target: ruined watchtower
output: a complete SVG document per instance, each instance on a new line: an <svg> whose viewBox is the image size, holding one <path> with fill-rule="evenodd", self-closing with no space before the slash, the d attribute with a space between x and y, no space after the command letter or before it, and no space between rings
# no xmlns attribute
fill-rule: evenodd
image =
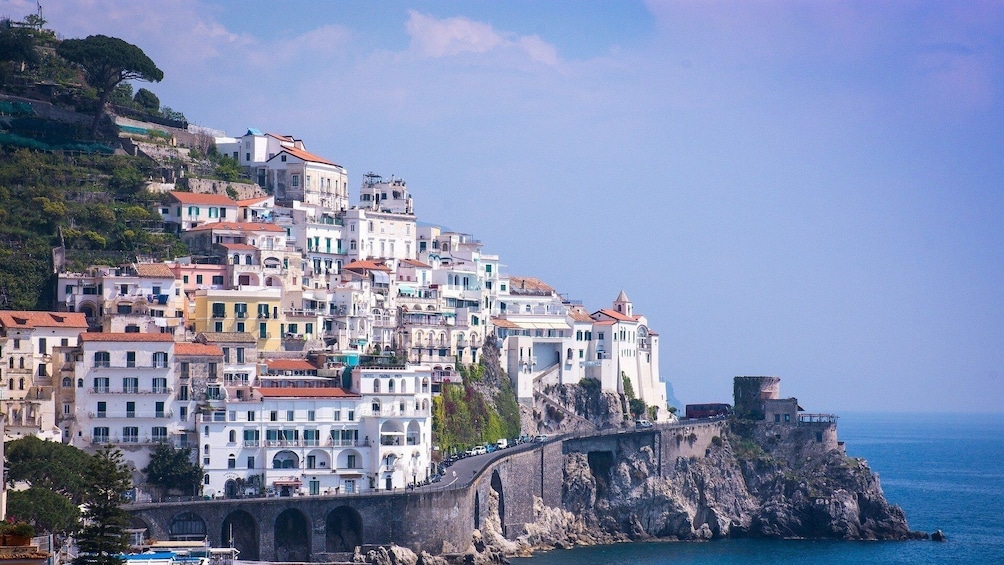
<svg viewBox="0 0 1004 565"><path fill-rule="evenodd" d="M734 381L734 412L737 417L760 420L764 419L764 401L778 399L780 378L773 376L735 376Z"/></svg>

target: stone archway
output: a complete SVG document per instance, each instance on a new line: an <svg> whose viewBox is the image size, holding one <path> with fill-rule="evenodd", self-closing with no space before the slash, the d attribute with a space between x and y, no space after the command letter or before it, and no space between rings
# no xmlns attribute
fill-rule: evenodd
<svg viewBox="0 0 1004 565"><path fill-rule="evenodd" d="M274 560L281 562L310 562L310 553L309 522L302 512L291 508L280 513L276 519L274 527Z"/></svg>
<svg viewBox="0 0 1004 565"><path fill-rule="evenodd" d="M498 514L503 536L506 536L505 503L505 498L501 478L498 469L493 470L490 486L495 491L498 496Z"/></svg>
<svg viewBox="0 0 1004 565"><path fill-rule="evenodd" d="M206 539L206 523L201 517L191 512L183 512L174 516L171 521L169 529L169 540L174 541L200 541Z"/></svg>
<svg viewBox="0 0 1004 565"><path fill-rule="evenodd" d="M362 545L363 541L363 527L361 515L355 509L348 506L340 506L331 511L326 517L325 540L325 551L329 553L342 552L353 552L355 547Z"/></svg>
<svg viewBox="0 0 1004 565"><path fill-rule="evenodd" d="M248 512L241 510L235 510L227 515L221 527L221 539L225 547L231 547L238 548L240 560L255 561L260 560L259 543L259 538L257 522Z"/></svg>

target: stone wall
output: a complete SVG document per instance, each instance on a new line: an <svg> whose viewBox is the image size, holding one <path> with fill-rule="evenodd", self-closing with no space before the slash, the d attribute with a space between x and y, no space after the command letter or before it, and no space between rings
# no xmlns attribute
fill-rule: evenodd
<svg viewBox="0 0 1004 565"><path fill-rule="evenodd" d="M237 193L237 200L242 200L267 195L263 189L256 184L243 182L234 182L211 179L202 179L187 177L179 180L177 184L178 189L183 190L188 190L194 193L228 195L227 189L232 187Z"/></svg>

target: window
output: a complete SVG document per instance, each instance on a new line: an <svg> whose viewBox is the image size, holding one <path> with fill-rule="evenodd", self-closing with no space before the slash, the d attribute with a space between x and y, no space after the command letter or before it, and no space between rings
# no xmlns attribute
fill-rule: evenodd
<svg viewBox="0 0 1004 565"><path fill-rule="evenodd" d="M246 330L245 323L243 322L238 322L236 325L236 331L240 333L244 333Z"/></svg>
<svg viewBox="0 0 1004 565"><path fill-rule="evenodd" d="M183 406L179 408L179 420L182 421L187 421L188 411L188 407L184 406Z"/></svg>
<svg viewBox="0 0 1004 565"><path fill-rule="evenodd" d="M101 367L105 368L110 367L110 353L105 351L100 351L94 353L94 367Z"/></svg>
<svg viewBox="0 0 1004 565"><path fill-rule="evenodd" d="M212 284L215 285L223 285L224 283L224 277L221 275L214 275L212 278Z"/></svg>
<svg viewBox="0 0 1004 565"><path fill-rule="evenodd" d="M123 393L139 393L139 379L136 377L123 377Z"/></svg>
<svg viewBox="0 0 1004 565"><path fill-rule="evenodd" d="M72 379L69 377L64 377L61 382L63 388L72 388Z"/></svg>
<svg viewBox="0 0 1004 565"><path fill-rule="evenodd" d="M354 410L348 410L348 412L347 417L348 421L354 421Z"/></svg>
<svg viewBox="0 0 1004 565"><path fill-rule="evenodd" d="M180 362L180 378L189 378L190 374L190 366L189 362Z"/></svg>
<svg viewBox="0 0 1004 565"><path fill-rule="evenodd" d="M189 401L189 390L188 385L180 385L178 395L178 400L183 401Z"/></svg>
<svg viewBox="0 0 1004 565"><path fill-rule="evenodd" d="M98 377L93 380L95 393L109 393L109 378L105 377Z"/></svg>
<svg viewBox="0 0 1004 565"><path fill-rule="evenodd" d="M255 468L255 460L254 456L248 456L247 459L247 469L251 469Z"/></svg>
<svg viewBox="0 0 1004 565"><path fill-rule="evenodd" d="M267 339L268 337L267 327L267 323L263 322L259 324L259 339Z"/></svg>
<svg viewBox="0 0 1004 565"><path fill-rule="evenodd" d="M229 442L231 443L235 443L236 441L236 430L230 430L229 433Z"/></svg>
<svg viewBox="0 0 1004 565"><path fill-rule="evenodd" d="M103 401L99 401L97 404L97 408L95 418L103 418L107 417L107 402Z"/></svg>
<svg viewBox="0 0 1004 565"><path fill-rule="evenodd" d="M161 401L155 402L155 418L163 418L167 416L165 409L165 403Z"/></svg>
<svg viewBox="0 0 1004 565"><path fill-rule="evenodd" d="M234 307L236 316L238 319L242 319L247 318L247 303L236 303Z"/></svg>
<svg viewBox="0 0 1004 565"><path fill-rule="evenodd" d="M197 274L196 277L196 284L203 284L203 275L199 274Z"/></svg>
<svg viewBox="0 0 1004 565"><path fill-rule="evenodd" d="M126 353L126 367L130 368L134 368L136 365L136 352L130 351Z"/></svg>
<svg viewBox="0 0 1004 565"><path fill-rule="evenodd" d="M247 419L250 423L251 422L255 421L255 412L253 411L248 411L247 414Z"/></svg>
<svg viewBox="0 0 1004 565"><path fill-rule="evenodd" d="M237 347L239 348L236 348L236 359L237 363L244 363L245 361L245 349L241 347Z"/></svg>
<svg viewBox="0 0 1004 565"><path fill-rule="evenodd" d="M294 411L292 410L287 410L286 415L286 420L289 421L294 421Z"/></svg>
<svg viewBox="0 0 1004 565"><path fill-rule="evenodd" d="M107 443L109 440L109 427L94 427L93 430L93 443Z"/></svg>
<svg viewBox="0 0 1004 565"><path fill-rule="evenodd" d="M136 413L135 409L136 403L132 401L126 403L126 418L136 418Z"/></svg>
<svg viewBox="0 0 1004 565"><path fill-rule="evenodd" d="M334 410L333 415L333 421L340 421L341 419L341 415L340 410Z"/></svg>
<svg viewBox="0 0 1004 565"><path fill-rule="evenodd" d="M295 188L299 187L299 174L292 174L291 177L291 184L293 188ZM283 156L283 160L285 160L285 156Z"/></svg>
<svg viewBox="0 0 1004 565"><path fill-rule="evenodd" d="M219 321L218 321L214 323L214 331L218 333L223 332L223 323Z"/></svg>
<svg viewBox="0 0 1004 565"><path fill-rule="evenodd" d="M138 427L132 426L128 426L123 428L123 442L128 443L138 443Z"/></svg>
<svg viewBox="0 0 1004 565"><path fill-rule="evenodd" d="M278 412L274 410L273 410L271 411L270 412L270 421L274 422L278 421Z"/></svg>
<svg viewBox="0 0 1004 565"><path fill-rule="evenodd" d="M152 440L156 443L162 443L166 442L168 438L167 433L167 427L156 426L152 428Z"/></svg>
<svg viewBox="0 0 1004 565"><path fill-rule="evenodd" d="M168 364L168 356L167 352L155 352L153 355L153 368L167 368Z"/></svg>

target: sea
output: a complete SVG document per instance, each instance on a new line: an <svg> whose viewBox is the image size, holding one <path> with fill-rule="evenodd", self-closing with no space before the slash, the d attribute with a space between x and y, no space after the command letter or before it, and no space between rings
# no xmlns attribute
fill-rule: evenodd
<svg viewBox="0 0 1004 565"><path fill-rule="evenodd" d="M883 541L757 540L746 539L703 542L641 542L548 551L511 562L521 565L586 565L597 564L665 565L853 564L1004 563L1004 414L904 414L844 413L838 423L838 432L849 456L866 458L872 470L878 473L887 500L904 508L910 529L931 532L941 529L948 541Z"/></svg>

